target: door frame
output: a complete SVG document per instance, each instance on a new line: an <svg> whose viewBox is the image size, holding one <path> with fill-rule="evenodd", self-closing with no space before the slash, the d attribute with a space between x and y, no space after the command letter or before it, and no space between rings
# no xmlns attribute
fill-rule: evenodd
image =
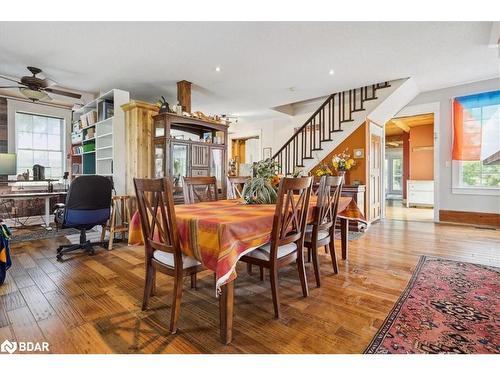
<svg viewBox="0 0 500 375"><path fill-rule="evenodd" d="M405 107L392 117L402 117L428 114L432 113L434 117L434 123L433 127L434 137L434 164L433 168L434 182L434 222L439 222L440 199L439 201L440 194L439 190L440 172L440 126L441 122L440 111L440 102L430 102L432 103L427 103L412 105ZM386 218L386 211L385 199L383 202L382 218ZM385 127L383 128L384 134L384 147L383 151L385 160ZM383 184L383 190L385 196L385 184Z"/></svg>
<svg viewBox="0 0 500 375"><path fill-rule="evenodd" d="M371 152L371 139L372 135L380 136L380 155L379 155L381 163L380 168L379 190L380 212L380 216L377 220L383 219L385 216L385 173L384 169L385 151L384 153L385 145L385 134L384 127L367 118L366 135L366 144L367 150L365 154L366 156L366 174L367 178L366 199L366 207L365 211L368 221L371 222L375 220L371 216L371 203L370 196L372 187L371 184L371 162L370 158Z"/></svg>

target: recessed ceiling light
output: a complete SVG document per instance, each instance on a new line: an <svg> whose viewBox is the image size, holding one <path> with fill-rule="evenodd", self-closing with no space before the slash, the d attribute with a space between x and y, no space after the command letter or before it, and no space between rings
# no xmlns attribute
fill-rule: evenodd
<svg viewBox="0 0 500 375"><path fill-rule="evenodd" d="M216 72L220 72L221 71L221 67L220 66L216 66L215 69Z"/></svg>
<svg viewBox="0 0 500 375"><path fill-rule="evenodd" d="M335 73L333 69L330 69L329 71L329 75L334 75L334 73Z"/></svg>

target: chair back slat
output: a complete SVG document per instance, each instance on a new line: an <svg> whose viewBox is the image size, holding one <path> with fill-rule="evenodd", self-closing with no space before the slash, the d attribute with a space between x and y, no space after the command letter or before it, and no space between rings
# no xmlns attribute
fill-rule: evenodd
<svg viewBox="0 0 500 375"><path fill-rule="evenodd" d="M299 178L283 178L280 182L271 236L271 259L277 259L277 251L278 247L298 241L303 241L306 223L312 184L312 177L301 177Z"/></svg>
<svg viewBox="0 0 500 375"><path fill-rule="evenodd" d="M175 262L182 262L182 254L180 248L175 216L173 196L173 190L170 182L167 178L157 179L134 179L134 182L145 248L147 258L152 258L154 250L159 250L175 254L174 255Z"/></svg>
<svg viewBox="0 0 500 375"><path fill-rule="evenodd" d="M343 176L322 176L319 182L318 188L316 190L317 201L314 214L313 226L315 226L317 230L326 230L335 226L336 219L339 200L343 183Z"/></svg>
<svg viewBox="0 0 500 375"><path fill-rule="evenodd" d="M183 186L184 204L190 204L200 202L210 201L214 201L218 200L218 193L217 182L216 178L212 176L213 177L183 177Z"/></svg>
<svg viewBox="0 0 500 375"><path fill-rule="evenodd" d="M238 199L243 198L243 191L245 183L246 183L252 178L249 176L239 176L235 177L229 176L227 178L227 198L230 199Z"/></svg>

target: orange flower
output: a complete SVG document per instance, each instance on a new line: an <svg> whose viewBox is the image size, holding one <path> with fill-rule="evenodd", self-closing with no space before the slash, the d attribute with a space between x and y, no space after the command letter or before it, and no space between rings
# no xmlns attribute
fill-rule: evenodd
<svg viewBox="0 0 500 375"><path fill-rule="evenodd" d="M278 175L274 175L271 180L271 185L274 186L278 186L280 181L280 177Z"/></svg>

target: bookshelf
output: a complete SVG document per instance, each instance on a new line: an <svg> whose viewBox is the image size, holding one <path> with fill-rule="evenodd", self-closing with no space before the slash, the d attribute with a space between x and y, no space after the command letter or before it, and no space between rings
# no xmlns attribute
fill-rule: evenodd
<svg viewBox="0 0 500 375"><path fill-rule="evenodd" d="M125 194L125 161L126 157L125 146L125 117L121 106L130 100L128 92L117 89L113 89L88 103L73 112L73 121L71 126L70 167L70 173L72 178L82 175L100 175L112 177L117 194Z"/></svg>

